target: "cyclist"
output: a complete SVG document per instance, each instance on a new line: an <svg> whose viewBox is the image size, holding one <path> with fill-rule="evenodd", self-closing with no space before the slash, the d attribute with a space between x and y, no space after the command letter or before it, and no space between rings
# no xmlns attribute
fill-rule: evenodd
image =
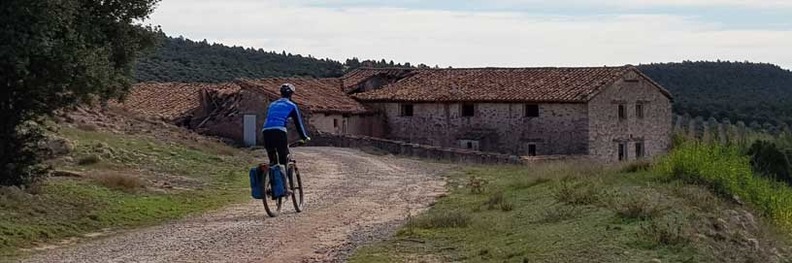
<svg viewBox="0 0 792 263"><path fill-rule="evenodd" d="M304 143L311 139L307 134L299 109L296 104L291 101L291 97L295 93L296 89L291 83L285 83L280 88L281 98L271 103L268 108L267 117L263 127L262 134L270 164L275 164L288 165L289 153L287 131L286 126L290 117L294 121L296 128L301 139L300 144Z"/></svg>

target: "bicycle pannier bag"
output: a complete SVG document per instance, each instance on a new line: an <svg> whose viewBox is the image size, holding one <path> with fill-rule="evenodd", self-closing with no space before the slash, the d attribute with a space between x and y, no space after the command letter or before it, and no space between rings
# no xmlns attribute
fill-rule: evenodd
<svg viewBox="0 0 792 263"><path fill-rule="evenodd" d="M282 197L286 195L286 190L285 186L286 182L285 173L282 165L272 165L270 168L270 178L273 198L277 198Z"/></svg>
<svg viewBox="0 0 792 263"><path fill-rule="evenodd" d="M263 179L261 172L261 170L257 167L253 167L255 168L250 169L249 175L250 177L251 196L256 199L261 199L263 198L262 187L261 187Z"/></svg>

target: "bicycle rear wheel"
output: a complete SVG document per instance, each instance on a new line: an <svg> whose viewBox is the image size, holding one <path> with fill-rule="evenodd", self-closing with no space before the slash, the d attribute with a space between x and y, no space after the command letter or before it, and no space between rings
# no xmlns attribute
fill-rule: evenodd
<svg viewBox="0 0 792 263"><path fill-rule="evenodd" d="M290 165L291 175L289 179L290 188L292 192L292 198L293 204L295 209L298 213L303 211L304 207L304 194L303 187L299 170L295 164Z"/></svg>
<svg viewBox="0 0 792 263"><path fill-rule="evenodd" d="M270 175L268 170L267 172L263 173L262 188L262 192L264 195L262 199L265 209L266 213L271 217L277 217L280 213L282 208L283 198L281 197L273 199L273 193L271 187L271 180Z"/></svg>

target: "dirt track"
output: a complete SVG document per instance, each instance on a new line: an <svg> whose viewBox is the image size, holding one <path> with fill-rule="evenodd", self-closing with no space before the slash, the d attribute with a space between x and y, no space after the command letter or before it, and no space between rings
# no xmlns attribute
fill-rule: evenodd
<svg viewBox="0 0 792 263"><path fill-rule="evenodd" d="M295 215L290 201L279 218L267 218L260 201L254 200L219 211L160 226L122 233L69 247L47 251L27 259L22 262L336 262L343 261L354 248L362 244L386 237L411 213L415 214L430 205L436 197L445 191L440 175L448 166L389 156L375 156L355 150L335 148L299 148L294 150L300 165L306 189L307 199L306 211Z"/></svg>

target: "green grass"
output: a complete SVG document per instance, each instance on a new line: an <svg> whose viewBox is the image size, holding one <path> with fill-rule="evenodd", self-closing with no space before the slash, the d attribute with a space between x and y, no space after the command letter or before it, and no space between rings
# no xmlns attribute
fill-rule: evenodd
<svg viewBox="0 0 792 263"><path fill-rule="evenodd" d="M115 229L151 225L220 207L249 198L246 193L247 181L246 169L254 161L248 153L231 148L220 143L162 138L143 135L123 135L73 129L62 129L61 134L78 144L73 155L74 163L56 162L55 168L85 173L88 178L52 178L26 191L15 188L0 188L0 258L14 257L21 253L20 249L69 237L78 237L84 234L108 228ZM171 180L175 189L160 189L153 185L141 186L152 180Z"/></svg>
<svg viewBox="0 0 792 263"><path fill-rule="evenodd" d="M441 199L428 211L410 221L390 240L361 248L350 258L350 262L606 262L650 262L656 258L664 262L727 262L765 259L767 255L753 255L749 252L738 255L725 255L723 251L744 251L731 236L722 240L702 233L711 229L710 219L723 217L724 210L734 209L733 205L718 198L702 187L666 180L643 165L641 169L613 169L585 163L555 163L526 167L487 167L471 168L449 175L449 195ZM479 193L466 187L471 177L488 181L486 189ZM512 209L488 209L502 203L509 203ZM763 241L772 238L759 233L750 233ZM466 224L450 224L463 218Z"/></svg>
<svg viewBox="0 0 792 263"><path fill-rule="evenodd" d="M753 205L787 231L792 233L792 189L783 183L777 182L755 175L751 167L749 157L741 154L737 147L696 143L687 143L680 146L672 153L661 161L656 168L657 172L671 179L676 179L695 184L699 184L710 188L717 193L727 198L736 197Z"/></svg>

